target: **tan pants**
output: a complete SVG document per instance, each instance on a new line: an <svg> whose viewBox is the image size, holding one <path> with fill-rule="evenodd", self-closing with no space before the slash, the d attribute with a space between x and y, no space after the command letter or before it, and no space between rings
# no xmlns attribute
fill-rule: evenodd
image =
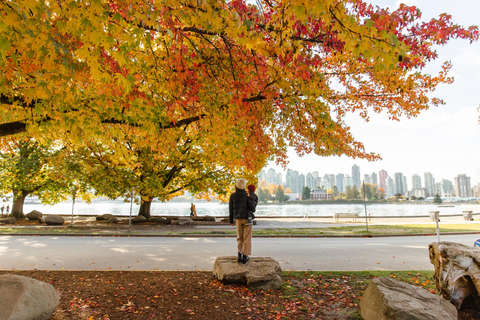
<svg viewBox="0 0 480 320"><path fill-rule="evenodd" d="M251 249L252 229L252 225L246 226L244 224L248 223L248 219L236 219L235 222L236 222L237 236L237 242L238 252L248 256L251 255Z"/></svg>

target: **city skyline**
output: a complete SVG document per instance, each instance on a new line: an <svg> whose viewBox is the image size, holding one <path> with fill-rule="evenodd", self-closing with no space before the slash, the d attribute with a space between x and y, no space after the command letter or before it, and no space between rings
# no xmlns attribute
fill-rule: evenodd
<svg viewBox="0 0 480 320"><path fill-rule="evenodd" d="M480 184L475 186L471 182L471 178L465 174L459 174L451 180L443 177L439 178L428 172L424 172L423 175L414 174L409 178L401 172L389 173L383 169L378 172L362 173L360 167L354 164L349 173L337 172L339 173L322 173L317 170L309 171L305 174L298 171L290 169L286 171L277 172L274 167L266 167L262 169L258 176L258 180L264 180L268 183L273 183L277 185L282 185L290 189L292 193L301 193L305 185L311 189L323 188L326 190L330 189L335 185L340 192L345 192L347 186L355 186L359 189L364 182L368 184L374 184L383 189L388 197L400 194L407 197L412 196L425 198L429 197L433 197L437 194L443 197L470 198L478 195L480 188ZM471 191L475 188L475 192Z"/></svg>
<svg viewBox="0 0 480 320"><path fill-rule="evenodd" d="M384 159L376 162L337 156L327 158L314 155L297 156L292 149L287 150L290 163L286 167L306 174L310 170L318 170L322 172L339 172L350 173L352 164L360 166L363 173L379 172L383 169L390 173L401 172L408 177L417 174L422 177L424 172L431 172L437 180L444 178L452 180L459 174L465 174L471 178L472 187L480 182L480 164L473 151L476 147L480 138L480 128L479 119L480 91L476 88L480 80L480 45L478 41L471 44L467 41L451 40L448 44L437 48L439 59L428 63L424 71L436 74L444 61L451 61L453 66L449 74L455 78L453 84L440 86L431 96L443 99L445 104L422 112L418 117L410 119L402 118L399 122L387 120L386 115L371 113L370 122L366 123L355 114L349 115L346 121L356 139L364 144L366 150L380 155ZM422 21L428 21L445 12L452 15L452 21L462 26L479 25L477 13L480 9L480 1L464 0L453 1L437 0L425 0L421 1L409 0L370 0L366 2L382 7L397 8L402 2L408 5L417 5L422 12ZM281 168L270 161L267 167Z"/></svg>

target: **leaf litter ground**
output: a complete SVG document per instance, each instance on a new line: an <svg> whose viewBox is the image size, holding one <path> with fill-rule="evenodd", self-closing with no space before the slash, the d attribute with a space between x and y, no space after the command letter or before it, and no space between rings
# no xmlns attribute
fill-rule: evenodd
<svg viewBox="0 0 480 320"><path fill-rule="evenodd" d="M50 320L79 319L108 319L112 320L121 319L361 319L358 305L360 299L370 280L374 277L373 273L284 272L284 287L275 291L252 291L241 285L223 285L210 272L150 271L48 271L32 270L30 271L0 271L0 274L10 273L31 277L51 284L61 293L60 304ZM404 273L401 280L418 285L435 292L431 280L431 272L423 273ZM480 309L460 310L459 319L480 319ZM385 275L396 277L395 271Z"/></svg>

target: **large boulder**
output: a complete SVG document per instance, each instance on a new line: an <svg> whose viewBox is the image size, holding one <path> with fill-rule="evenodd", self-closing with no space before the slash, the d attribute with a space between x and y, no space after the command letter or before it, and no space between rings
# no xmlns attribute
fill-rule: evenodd
<svg viewBox="0 0 480 320"><path fill-rule="evenodd" d="M50 318L53 314L59 303L60 294L51 285L28 277L13 275L0 275L0 319L5 320L45 320Z"/></svg>
<svg viewBox="0 0 480 320"><path fill-rule="evenodd" d="M245 264L237 262L237 257L233 256L226 256L224 257L217 257L213 269L214 276L223 283L233 283L246 284L249 288L265 290L278 290L283 284L281 267L277 261L269 257L251 257L249 261Z"/></svg>
<svg viewBox="0 0 480 320"><path fill-rule="evenodd" d="M150 217L148 220L148 222L150 222L162 224L167 225L167 224L171 224L171 219L166 217L160 217L156 216L154 217Z"/></svg>
<svg viewBox="0 0 480 320"><path fill-rule="evenodd" d="M189 225L193 224L193 220L189 217L179 217L177 223L179 225Z"/></svg>
<svg viewBox="0 0 480 320"><path fill-rule="evenodd" d="M470 247L459 243L449 242L437 242L429 244L429 254L430 260L433 265L435 270L434 275L436 286L442 297L450 301L459 309L460 309L465 299L472 295L477 295L480 291L480 249L475 247Z"/></svg>
<svg viewBox="0 0 480 320"><path fill-rule="evenodd" d="M6 218L0 219L0 224L15 224L16 222L16 218L14 217L10 217Z"/></svg>
<svg viewBox="0 0 480 320"><path fill-rule="evenodd" d="M32 210L31 212L26 215L27 219L29 220L33 220L33 221L37 220L41 220L41 219L43 216L44 215L40 212L36 210Z"/></svg>
<svg viewBox="0 0 480 320"><path fill-rule="evenodd" d="M387 277L372 279L360 302L361 315L363 320L441 320L455 320L459 317L456 308L449 302L423 288L409 284Z"/></svg>
<svg viewBox="0 0 480 320"><path fill-rule="evenodd" d="M111 214L103 214L96 217L97 222L98 221L107 221L112 218L115 217Z"/></svg>
<svg viewBox="0 0 480 320"><path fill-rule="evenodd" d="M63 217L55 215L48 215L43 218L43 222L47 224L48 225L63 225L65 221Z"/></svg>
<svg viewBox="0 0 480 320"><path fill-rule="evenodd" d="M147 222L147 218L145 216L139 215L137 216L136 216L131 219L132 223L142 223Z"/></svg>

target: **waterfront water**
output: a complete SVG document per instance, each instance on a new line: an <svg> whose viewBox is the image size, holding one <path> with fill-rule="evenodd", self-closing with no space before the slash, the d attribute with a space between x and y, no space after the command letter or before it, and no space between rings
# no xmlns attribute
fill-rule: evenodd
<svg viewBox="0 0 480 320"><path fill-rule="evenodd" d="M306 213L309 216L332 216L336 213L355 212L361 216L365 216L365 208L363 204L312 204L306 205L298 204L272 205L274 204L262 205L257 206L257 216L304 216ZM440 211L440 216L460 214L464 211L468 210L474 213L480 213L480 204L476 205L472 204L459 204L444 206L440 206L432 204L367 204L367 213L374 217L387 216L428 216L431 211ZM79 201L75 202L74 211L74 215L98 215L106 213L127 216L130 214L130 203L119 200L100 200L96 199L90 204ZM151 206L151 215L177 216L188 216L190 213L190 203L163 203L154 201ZM33 210L37 210L45 214L57 214L68 215L72 214L72 201L68 201L57 204L53 206L46 206L37 201L27 200L24 206L24 214ZM213 202L195 202L198 215L224 216L228 215L228 205ZM132 211L132 215L138 215L139 205L133 204Z"/></svg>

